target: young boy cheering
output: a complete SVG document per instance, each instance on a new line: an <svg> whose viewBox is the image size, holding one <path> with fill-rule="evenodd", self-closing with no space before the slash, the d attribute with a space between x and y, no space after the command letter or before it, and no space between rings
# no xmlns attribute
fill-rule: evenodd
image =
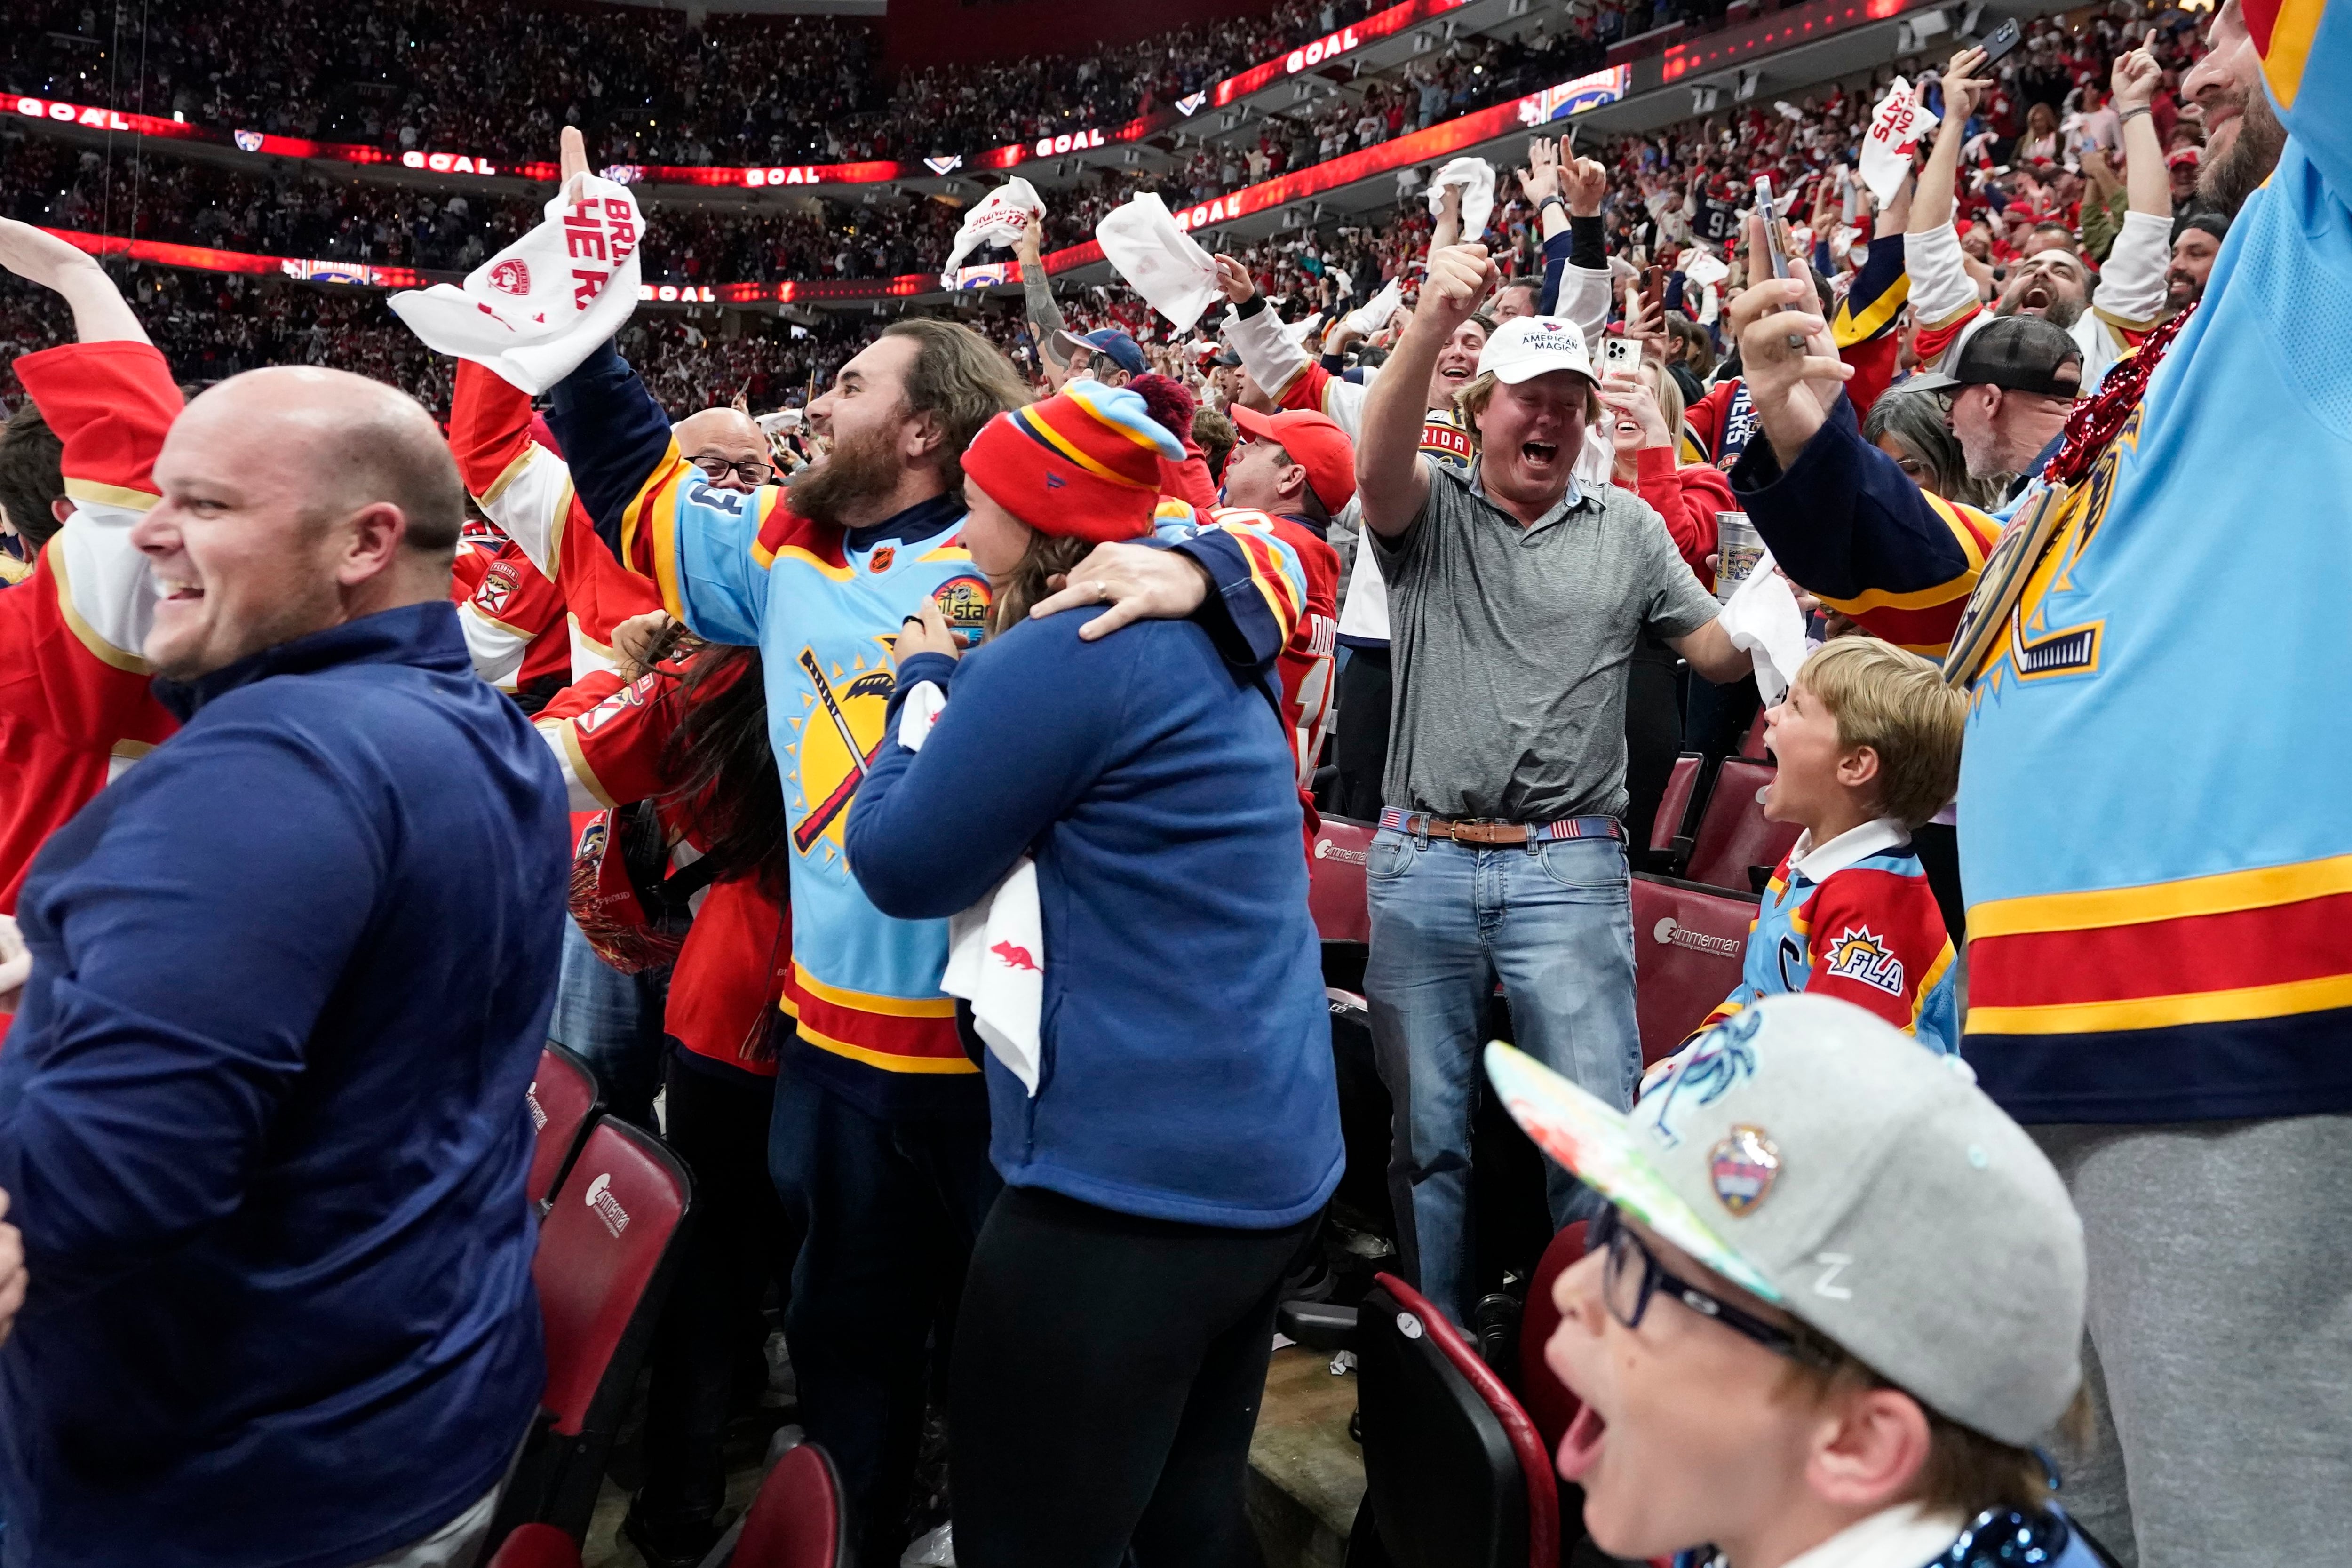
<svg viewBox="0 0 2352 1568"><path fill-rule="evenodd" d="M1766 997L1699 1040L1673 1080L1622 1114L1507 1046L1488 1047L1486 1068L1511 1112L1538 1145L1610 1202L1585 1256L1555 1286L1561 1320L1545 1360L1584 1405L1559 1444L1559 1474L1584 1489L1584 1522L1595 1544L1616 1559L1685 1558L1735 1568L1977 1568L2012 1563L2088 1568L2105 1561L2051 1500L2046 1468L2029 1448L2069 1409L2080 1384L2086 1266L2080 1224L2056 1173L2032 1142L1954 1062L1926 1052L1861 1009L1817 996Z"/></svg>
<svg viewBox="0 0 2352 1568"><path fill-rule="evenodd" d="M1763 802L1767 818L1804 828L1773 875L1748 942L1741 982L1706 1020L1711 1026L1769 994L1809 991L1853 1002L1943 1054L1958 1051L1959 1032L1951 942L1922 866L1910 846L1910 830L1932 817L1956 792L1966 700L1929 662L1874 638L1850 636L1830 641L1804 661L1782 703L1768 711L1766 742L1780 764Z"/></svg>

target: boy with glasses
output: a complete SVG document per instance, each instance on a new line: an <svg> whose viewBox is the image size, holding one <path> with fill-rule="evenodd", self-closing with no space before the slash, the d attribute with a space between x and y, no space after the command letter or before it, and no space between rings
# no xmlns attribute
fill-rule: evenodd
<svg viewBox="0 0 2352 1568"><path fill-rule="evenodd" d="M2081 1227L2056 1173L2025 1133L1976 1088L1968 1071L1847 1003L1791 994L1763 999L1702 1039L1681 1072L1627 1116L1508 1047L1489 1046L1486 1068L1510 1110L1536 1142L1612 1205L1594 1225L1588 1254L1554 1288L1563 1321L1545 1350L1548 1364L1583 1403L1557 1455L1559 1475L1584 1489L1587 1530L1611 1556L1752 1568L1919 1568L2023 1562L2086 1568L2107 1560L2050 1500L2047 1468L2031 1447L2068 1412L2079 1387L2085 1268Z"/></svg>

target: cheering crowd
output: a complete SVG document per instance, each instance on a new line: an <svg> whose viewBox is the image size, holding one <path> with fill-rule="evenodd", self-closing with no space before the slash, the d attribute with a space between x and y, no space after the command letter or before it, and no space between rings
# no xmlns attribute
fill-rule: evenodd
<svg viewBox="0 0 2352 1568"><path fill-rule="evenodd" d="M1599 1553L1738 1568L2279 1563L2328 1552L2352 1460L2352 1302L2326 1240L2352 1212L2341 815L2343 632L2332 595L2347 375L2324 351L2352 265L2344 8L2231 0L2205 21L2120 1L2109 12L1594 149L1532 139L1517 171L1406 170L1393 216L1202 251L1171 224L1106 249L1119 281L1057 294L1039 253L1152 209L1150 183L1110 176L1014 224L1020 299L729 337L595 288L352 294L93 260L24 217L430 265L639 257L646 278L936 268L964 213L936 200L754 219L639 202L591 162L805 145L887 154L919 124L984 141L1010 103L1140 108L1359 12L1303 6L1092 56L911 74L880 104L857 23L798 17L828 44L755 68L751 22L684 32L653 139L608 103L638 89L611 36L671 19L381 7L350 28L170 29L131 91L255 98L306 133L503 135L502 157L562 156L563 209L299 177L272 184L149 156L126 209L123 170L32 138L0 225L10 416L0 444L0 1564L471 1564L498 1544L547 1445L526 1090L551 1039L692 1173L693 1210L646 1358L641 1473L623 1533L649 1564L701 1563L724 1534L729 1441L780 1320L800 1428L829 1459L857 1560L891 1564L937 1520L917 1482L942 1425L953 1560L975 1568L1255 1563L1244 1483L1279 1307L1320 1250L1349 1153L1311 887L1328 876L1323 817L1365 828L1363 996L1389 1127L1386 1235L1426 1310L1464 1326L1529 1269L1479 1245L1480 1181L1510 1181L1473 1121L1491 1092L1545 1153L1545 1231L1587 1226L1545 1360L1580 1405L1551 1458ZM1761 810L1799 832L1759 895L1739 983L1678 1049L1643 1060L1630 891L1680 752L1717 763L1759 729L1776 763ZM1380 142L1675 11L1571 7L1549 45L1477 44L1174 176L1171 195ZM404 93L347 90L414 46ZM1914 144L1874 131L1891 106L1936 117ZM517 64L498 108L465 52Z"/></svg>

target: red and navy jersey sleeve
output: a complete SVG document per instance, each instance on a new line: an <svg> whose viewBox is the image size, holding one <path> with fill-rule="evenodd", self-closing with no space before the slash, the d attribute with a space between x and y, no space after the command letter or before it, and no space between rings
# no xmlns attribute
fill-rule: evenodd
<svg viewBox="0 0 2352 1568"><path fill-rule="evenodd" d="M1811 963L1806 993L1836 997L1864 1008L1907 1032L1915 1032L1925 1000L1952 963L1954 953L1940 911L1925 876L1863 865L1833 873L1819 887L1806 907L1804 933Z"/></svg>
<svg viewBox="0 0 2352 1568"><path fill-rule="evenodd" d="M682 713L677 672L666 667L625 685L616 674L597 673L557 694L535 721L562 770L573 811L591 811L625 805L662 794L667 785L660 765L663 751Z"/></svg>
<svg viewBox="0 0 2352 1568"><path fill-rule="evenodd" d="M1307 579L1296 553L1265 525L1213 523L1171 547L1201 563L1212 579L1211 594L1196 616L1228 662L1244 669L1271 665L1287 647L1307 611Z"/></svg>
<svg viewBox="0 0 2352 1568"><path fill-rule="evenodd" d="M1922 491L1892 458L1862 440L1848 403L1843 398L1790 465L1782 470L1769 439L1751 440L1731 474L1732 489L1777 562L1791 580L1875 636L1931 658L1942 655L2000 527L1996 519Z"/></svg>
<svg viewBox="0 0 2352 1568"><path fill-rule="evenodd" d="M620 353L608 342L554 387L548 423L567 455L577 496L594 529L624 563L644 575L656 576L653 530L646 524L681 478L669 417Z"/></svg>

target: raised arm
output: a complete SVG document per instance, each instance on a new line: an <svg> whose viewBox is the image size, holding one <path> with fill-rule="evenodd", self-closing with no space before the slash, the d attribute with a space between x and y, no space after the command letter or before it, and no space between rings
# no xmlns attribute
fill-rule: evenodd
<svg viewBox="0 0 2352 1568"><path fill-rule="evenodd" d="M1931 333L1949 329L1974 313L1980 302L1954 226L1957 172L1968 119L1979 96L1992 83L1974 74L1984 68L1983 50L1973 46L1956 52L1942 79L1945 110L1926 165L1919 174L1910 203L1905 245L1911 303L1921 331Z"/></svg>
<svg viewBox="0 0 2352 1568"><path fill-rule="evenodd" d="M1042 216L1032 212L1014 245L1024 292L1026 318L1038 348L1042 366L1057 391L1067 374L1068 356L1056 342L1056 334L1065 330L1066 321L1054 298L1042 256Z"/></svg>
<svg viewBox="0 0 2352 1568"><path fill-rule="evenodd" d="M1369 391L1357 443L1358 491L1366 527L1383 538L1396 538L1408 531L1426 506L1431 480L1418 449L1426 411L1424 392L1444 343L1476 310L1498 279L1485 246L1474 244L1433 251L1414 314L1378 380Z"/></svg>
<svg viewBox="0 0 2352 1568"><path fill-rule="evenodd" d="M2121 53L2114 63L2112 79L2116 108L2122 118L2127 207L2089 303L2110 328L2126 335L2151 328L2166 304L2172 216L2168 169L2148 102L2161 72L2148 47Z"/></svg>

